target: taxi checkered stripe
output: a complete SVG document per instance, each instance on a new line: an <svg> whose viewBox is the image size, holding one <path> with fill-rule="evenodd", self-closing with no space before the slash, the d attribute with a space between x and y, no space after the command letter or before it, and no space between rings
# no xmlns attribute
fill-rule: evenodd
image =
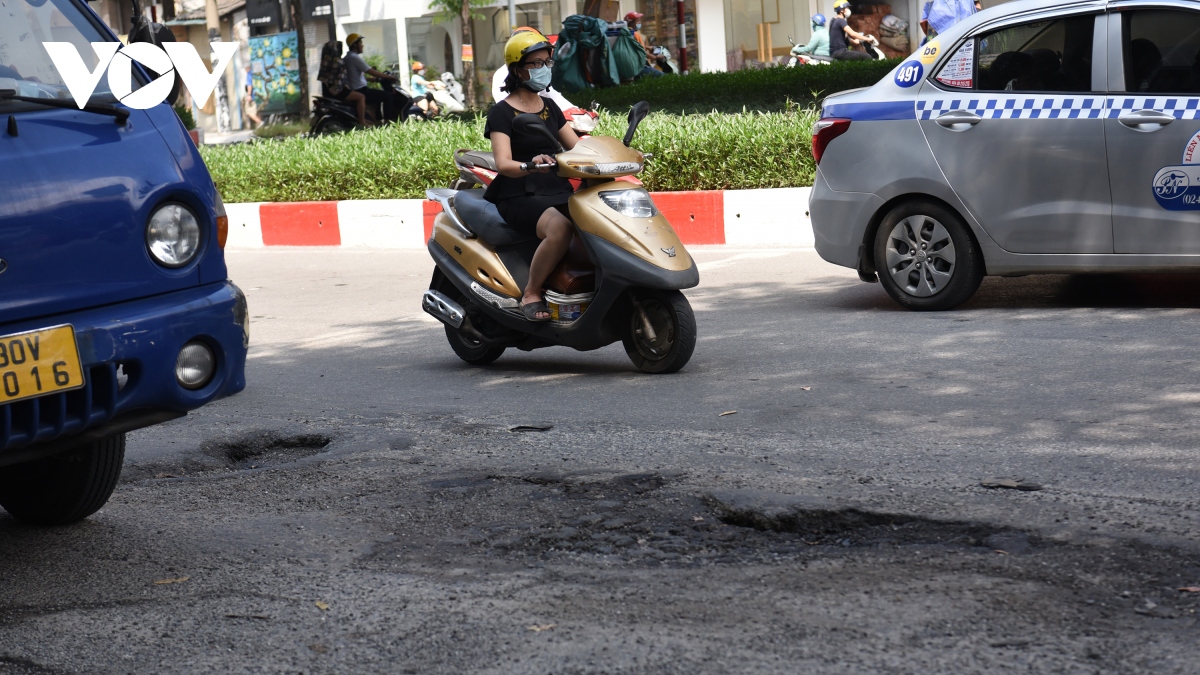
<svg viewBox="0 0 1200 675"><path fill-rule="evenodd" d="M1173 114L1177 119L1190 120L1200 119L1200 98L1131 97L1078 96L1070 97L1025 97L983 98L974 97L923 99L916 102L917 119L929 120L951 111L967 111L986 119L1091 119L1116 118L1125 112L1135 110L1156 110Z"/></svg>

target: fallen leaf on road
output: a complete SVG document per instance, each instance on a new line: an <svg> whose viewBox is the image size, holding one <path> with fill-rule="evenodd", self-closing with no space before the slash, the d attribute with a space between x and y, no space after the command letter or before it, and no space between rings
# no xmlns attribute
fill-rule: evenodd
<svg viewBox="0 0 1200 675"><path fill-rule="evenodd" d="M540 632L550 630L555 628L556 624L546 624L544 625L532 625L525 627L529 630L535 632Z"/></svg>
<svg viewBox="0 0 1200 675"><path fill-rule="evenodd" d="M1189 586L1185 587L1180 587L1178 590L1182 592L1193 593L1200 593L1200 587L1194 586Z"/></svg>
<svg viewBox="0 0 1200 675"><path fill-rule="evenodd" d="M533 424L529 425L519 425L511 428L510 432L542 432L552 430L554 425L547 424Z"/></svg>
<svg viewBox="0 0 1200 675"><path fill-rule="evenodd" d="M159 473L154 476L157 479L161 479L174 478L178 476L168 473Z"/></svg>
<svg viewBox="0 0 1200 675"><path fill-rule="evenodd" d="M158 585L162 585L178 583L189 581L189 577L180 577L178 578L172 578L156 580L153 581L153 584Z"/></svg>
<svg viewBox="0 0 1200 675"><path fill-rule="evenodd" d="M1010 554L1006 551L999 549L995 549L994 552L998 554L1006 555Z"/></svg>
<svg viewBox="0 0 1200 675"><path fill-rule="evenodd" d="M727 411L719 414L719 416L727 416L737 414L738 411L734 410L732 411Z"/></svg>
<svg viewBox="0 0 1200 675"><path fill-rule="evenodd" d="M698 522L703 522L705 518L698 516L693 516L693 521Z"/></svg>
<svg viewBox="0 0 1200 675"><path fill-rule="evenodd" d="M997 488L1014 489L1024 491L1038 491L1043 489L1042 485L1019 479L997 478L990 478L980 481L982 487L993 489Z"/></svg>
<svg viewBox="0 0 1200 675"><path fill-rule="evenodd" d="M314 604L319 610L326 611L330 608L329 604L319 600L314 602Z"/></svg>
<svg viewBox="0 0 1200 675"><path fill-rule="evenodd" d="M811 391L812 387L810 386L806 386L804 387L800 387L801 390L806 391Z"/></svg>

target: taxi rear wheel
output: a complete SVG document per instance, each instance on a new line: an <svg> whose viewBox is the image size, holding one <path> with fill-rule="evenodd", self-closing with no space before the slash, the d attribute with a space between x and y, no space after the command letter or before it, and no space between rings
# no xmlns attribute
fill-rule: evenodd
<svg viewBox="0 0 1200 675"><path fill-rule="evenodd" d="M958 215L945 207L929 201L919 200L898 205L883 219L876 234L874 251L876 268L882 285L891 297L906 308L919 311L937 311L953 309L971 297L982 282L984 267L979 249L969 230Z"/></svg>
<svg viewBox="0 0 1200 675"><path fill-rule="evenodd" d="M48 526L64 525L80 521L99 510L108 500L119 480L125 452L125 434L112 435L78 449L37 460L0 469L0 505L14 517L30 524Z"/></svg>

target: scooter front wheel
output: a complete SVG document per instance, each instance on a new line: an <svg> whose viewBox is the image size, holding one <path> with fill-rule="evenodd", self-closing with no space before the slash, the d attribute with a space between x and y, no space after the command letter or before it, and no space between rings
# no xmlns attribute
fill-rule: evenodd
<svg viewBox="0 0 1200 675"><path fill-rule="evenodd" d="M680 291L659 291L639 290L630 296L631 312L622 339L625 350L633 364L643 372L655 374L673 373L684 367L692 356L696 342L696 323L694 313L686 297Z"/></svg>
<svg viewBox="0 0 1200 675"><path fill-rule="evenodd" d="M489 364L501 356L506 349L502 346L495 346L480 342L472 341L456 329L445 325L446 336L453 351L466 363L479 366Z"/></svg>

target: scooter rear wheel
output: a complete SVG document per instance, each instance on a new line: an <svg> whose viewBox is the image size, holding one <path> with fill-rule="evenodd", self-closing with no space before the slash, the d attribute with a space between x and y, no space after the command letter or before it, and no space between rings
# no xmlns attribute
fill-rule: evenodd
<svg viewBox="0 0 1200 675"><path fill-rule="evenodd" d="M472 341L464 336L456 329L449 326L445 326L446 335L449 343L455 354L468 364L480 366L489 364L501 356L505 352L505 347L488 345L485 343Z"/></svg>
<svg viewBox="0 0 1200 675"><path fill-rule="evenodd" d="M654 291L640 290L632 297L630 317L622 338L624 348L632 363L643 372L654 374L674 373L684 367L692 356L696 342L696 323L694 313L686 297L680 291Z"/></svg>

